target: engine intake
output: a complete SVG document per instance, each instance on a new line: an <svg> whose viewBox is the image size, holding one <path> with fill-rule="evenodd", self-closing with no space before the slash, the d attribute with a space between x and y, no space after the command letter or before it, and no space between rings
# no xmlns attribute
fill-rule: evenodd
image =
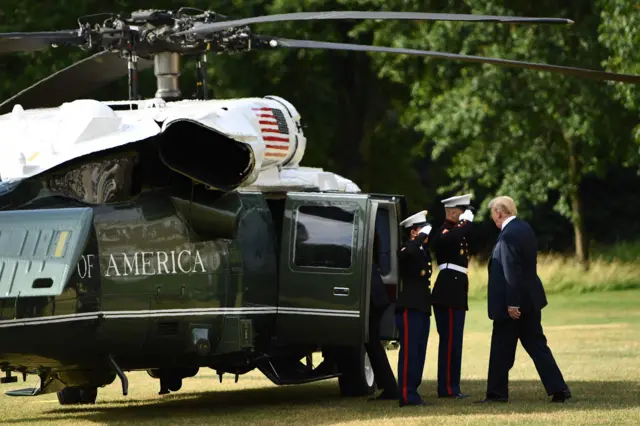
<svg viewBox="0 0 640 426"><path fill-rule="evenodd" d="M190 178L222 191L230 191L240 186L251 174L255 167L255 159L253 151L249 145L232 139L214 130L208 128L194 121L186 120L178 120L168 125L160 137L159 148L160 157L167 167Z"/></svg>

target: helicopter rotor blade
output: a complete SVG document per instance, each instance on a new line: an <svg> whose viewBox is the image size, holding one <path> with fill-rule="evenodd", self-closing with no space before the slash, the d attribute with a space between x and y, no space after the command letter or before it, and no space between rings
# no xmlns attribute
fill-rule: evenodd
<svg viewBox="0 0 640 426"><path fill-rule="evenodd" d="M404 12L345 11L329 11L325 12L306 12L279 14L224 21L198 25L188 30L176 33L176 35L196 34L201 35L212 33L235 27L259 23L290 21L321 20L362 19L387 20L393 19L400 20L452 21L481 22L523 23L534 24L574 24L572 20L560 18L545 18L525 17L482 15L438 13Z"/></svg>
<svg viewBox="0 0 640 426"><path fill-rule="evenodd" d="M50 46L51 44L64 45L82 45L87 41L78 34L78 30L65 30L63 31L35 32L22 32L0 33L0 54L40 50Z"/></svg>
<svg viewBox="0 0 640 426"><path fill-rule="evenodd" d="M636 84L640 84L640 75L620 74L581 68L535 63L504 59L422 50L353 44L287 39L275 37L254 36L267 43L273 48L281 47L292 48L302 48L359 51L370 52L391 53L424 56L478 63L484 63L509 67L532 69L601 80L608 80Z"/></svg>
<svg viewBox="0 0 640 426"><path fill-rule="evenodd" d="M69 66L39 81L33 85L23 90L0 104L0 115L11 111L14 104L20 104L24 109L54 107L66 102L75 100L119 78L127 76L128 72L127 62L116 53L108 51L102 51ZM138 58L137 67L139 71L153 66L153 61Z"/></svg>

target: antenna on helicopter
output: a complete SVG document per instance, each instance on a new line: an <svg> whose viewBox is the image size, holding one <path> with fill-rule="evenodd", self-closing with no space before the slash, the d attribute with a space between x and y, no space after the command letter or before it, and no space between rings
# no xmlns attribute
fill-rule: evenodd
<svg viewBox="0 0 640 426"><path fill-rule="evenodd" d="M197 89L196 98L204 100L208 99L207 76L207 57L206 53L203 53L196 63L196 69Z"/></svg>
<svg viewBox="0 0 640 426"><path fill-rule="evenodd" d="M110 16L105 21L92 25L79 21L79 28L74 30L14 33L0 33L0 54L14 52L38 50L53 45L75 46L88 51L100 51L49 76L1 103L0 114L8 112L18 103L24 108L53 107L87 95L111 81L128 75L130 100L139 99L138 72L153 65L157 88L155 96L168 101L182 98L179 84L181 56L196 56L197 89L196 97L207 100L207 53L230 54L255 50L272 50L277 48L341 50L403 54L538 70L595 79L625 82L636 84L640 83L640 76L612 73L596 70L423 50L304 40L294 40L252 33L248 25L270 22L360 19L431 21L495 22L517 24L573 24L569 19L406 12L372 12L354 11L332 12L305 12L232 19L214 12L184 7L175 12L160 10L139 10L126 17L115 14L100 14ZM122 66L121 59L127 60L127 67Z"/></svg>

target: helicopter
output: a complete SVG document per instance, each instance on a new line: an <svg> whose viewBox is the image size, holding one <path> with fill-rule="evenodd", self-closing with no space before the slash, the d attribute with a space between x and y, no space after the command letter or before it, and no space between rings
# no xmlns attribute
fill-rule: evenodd
<svg viewBox="0 0 640 426"><path fill-rule="evenodd" d="M399 224L408 214L404 195L363 193L355 182L324 169L301 166L307 142L301 116L292 103L278 96L232 99L207 99L207 55L283 49L326 49L405 54L541 70L574 76L638 84L640 76L432 51L289 39L253 33L248 26L264 22L345 19L439 20L523 24L573 24L567 19L400 12L307 12L234 19L213 12L183 8L176 11L142 10L126 15L106 13L104 21L92 24L88 16L78 19L78 29L45 32L0 34L0 54L72 45L92 53L88 57L40 81L0 104L0 239L0 368L4 373L1 383L16 383L18 374L38 376L39 386L5 392L10 396L33 396L56 393L60 404L90 404L96 402L98 389L120 379L123 395L128 395L128 371L145 371L160 382L160 395L181 390L183 379L195 376L202 367L216 370L221 382L224 374L239 376L257 369L276 385L292 385L337 378L342 396L365 396L376 391L375 379L364 344L369 340L369 287L373 255L379 258L383 279L392 303L402 286L395 253L407 237ZM179 85L182 57L197 58L198 99L184 100ZM100 101L84 98L101 86L127 76L129 100ZM140 99L137 71L153 67L158 89L152 99ZM392 304L382 318L380 338L386 341L397 341ZM321 352L323 360L315 366L313 356Z"/></svg>

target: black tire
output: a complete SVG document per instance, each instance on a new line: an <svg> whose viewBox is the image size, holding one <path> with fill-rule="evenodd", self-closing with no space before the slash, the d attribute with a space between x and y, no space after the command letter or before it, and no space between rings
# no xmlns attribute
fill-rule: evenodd
<svg viewBox="0 0 640 426"><path fill-rule="evenodd" d="M346 397L356 397L373 395L376 391L376 387L375 376L364 346L357 348L345 348L340 350L338 362L339 370L341 374L339 377L339 384L341 396Z"/></svg>
<svg viewBox="0 0 640 426"><path fill-rule="evenodd" d="M57 393L58 400L61 406L62 405L95 404L97 397L97 388L93 387L86 388L74 387L67 387Z"/></svg>
<svg viewBox="0 0 640 426"><path fill-rule="evenodd" d="M183 380L179 377L173 377L169 379L167 379L167 388L172 392L176 392L180 390L181 389Z"/></svg>
<svg viewBox="0 0 640 426"><path fill-rule="evenodd" d="M98 389L94 387L90 387L92 388L82 388L80 393L81 397L81 403L84 404L95 404L97 397Z"/></svg>
<svg viewBox="0 0 640 426"><path fill-rule="evenodd" d="M160 377L159 373L157 369L149 369L147 370L146 370L148 375L152 378L157 379L161 378Z"/></svg>

